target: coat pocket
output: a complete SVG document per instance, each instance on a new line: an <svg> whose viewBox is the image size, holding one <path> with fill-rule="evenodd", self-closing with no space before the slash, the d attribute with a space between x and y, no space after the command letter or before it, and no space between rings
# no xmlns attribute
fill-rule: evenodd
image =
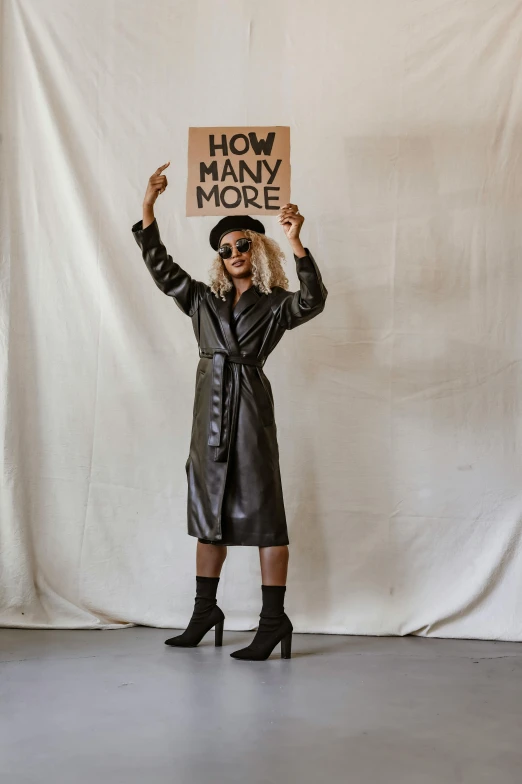
<svg viewBox="0 0 522 784"><path fill-rule="evenodd" d="M274 401L270 383L268 379L260 369L256 367L256 374L259 381L260 397L259 403L260 407L262 421L264 426L269 426L273 424L275 419L274 410Z"/></svg>
<svg viewBox="0 0 522 784"><path fill-rule="evenodd" d="M193 420L196 417L199 410L201 394L203 384L203 380L205 375L205 369L201 369L197 371L196 380L194 399L193 410Z"/></svg>

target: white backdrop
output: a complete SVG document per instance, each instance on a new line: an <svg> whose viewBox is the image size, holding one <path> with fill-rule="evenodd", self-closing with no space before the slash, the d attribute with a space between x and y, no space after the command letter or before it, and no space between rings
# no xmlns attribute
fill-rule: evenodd
<svg viewBox="0 0 522 784"><path fill-rule="evenodd" d="M207 239L214 218L184 218L187 130L190 125L291 125L293 199L306 217L304 240L316 257L330 294L323 315L285 336L265 367L274 389L291 551L286 607L297 631L366 634L406 634L522 640L522 310L521 2L513 0L222 0L89 0L4 0L2 22L2 116L1 433L0 622L6 626L90 628L132 623L183 628L193 608L195 539L186 534L184 465L188 451L197 351L190 321L155 287L131 234L149 175L170 158L169 187L157 205L158 222L168 251L197 278L205 280L213 253ZM258 550L230 547L218 594L230 630L255 627L261 602ZM285 237L273 217L266 228L284 247ZM288 276L297 289L293 258L288 254Z"/></svg>

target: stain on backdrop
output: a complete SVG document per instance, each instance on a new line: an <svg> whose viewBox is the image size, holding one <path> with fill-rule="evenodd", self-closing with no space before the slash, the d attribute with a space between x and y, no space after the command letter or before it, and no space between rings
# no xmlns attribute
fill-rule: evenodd
<svg viewBox="0 0 522 784"><path fill-rule="evenodd" d="M290 128L286 126L268 126L264 127L189 127L188 160L188 170L186 216L209 215L222 215L238 213L261 214L276 214L281 205L290 202Z"/></svg>

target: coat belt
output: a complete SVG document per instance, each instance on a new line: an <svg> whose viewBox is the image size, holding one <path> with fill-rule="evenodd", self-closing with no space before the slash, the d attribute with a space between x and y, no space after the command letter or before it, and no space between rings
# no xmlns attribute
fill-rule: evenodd
<svg viewBox="0 0 522 784"><path fill-rule="evenodd" d="M224 389L224 371L226 363L249 365L263 367L266 358L259 359L240 355L233 355L222 349L210 349L200 348L199 353L200 357L212 358L211 402L209 424L208 445L216 447L222 446L226 456L226 444L222 444L223 426ZM233 387L233 408L237 410L237 399L239 392L233 375L232 379ZM232 423L230 420L228 430L229 435L232 428Z"/></svg>

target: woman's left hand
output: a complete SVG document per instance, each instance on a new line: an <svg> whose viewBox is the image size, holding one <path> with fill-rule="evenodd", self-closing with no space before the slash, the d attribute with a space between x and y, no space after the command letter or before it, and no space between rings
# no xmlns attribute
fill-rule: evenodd
<svg viewBox="0 0 522 784"><path fill-rule="evenodd" d="M285 204L280 209L278 220L282 226L287 237L290 241L299 239L301 228L304 222L304 217L299 212L298 206L294 204Z"/></svg>

